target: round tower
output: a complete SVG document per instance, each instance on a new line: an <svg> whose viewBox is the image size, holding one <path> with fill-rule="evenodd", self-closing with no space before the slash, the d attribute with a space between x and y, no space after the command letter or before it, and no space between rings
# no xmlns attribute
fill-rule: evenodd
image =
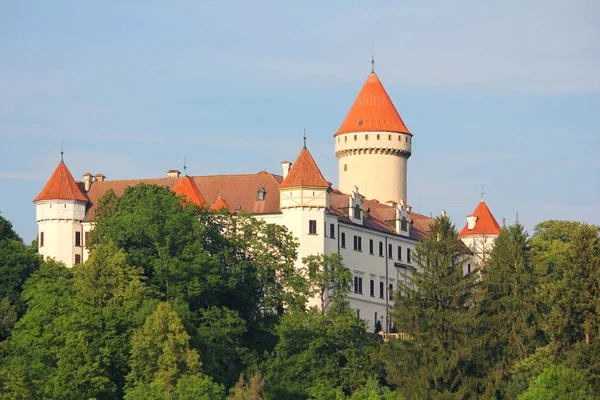
<svg viewBox="0 0 600 400"><path fill-rule="evenodd" d="M38 251L44 258L49 257L64 262L67 267L71 267L84 261L85 252L84 243L84 231L81 222L84 220L88 201L62 160L61 161L42 191L33 201L36 206L36 218L38 225Z"/></svg>
<svg viewBox="0 0 600 400"><path fill-rule="evenodd" d="M412 151L412 134L405 125L376 74L372 70L340 128L334 136L336 157L338 158L339 172L339 189L345 193L352 193L357 186L367 199L376 199L382 202L393 201L400 204L401 200L407 201L407 161Z"/></svg>

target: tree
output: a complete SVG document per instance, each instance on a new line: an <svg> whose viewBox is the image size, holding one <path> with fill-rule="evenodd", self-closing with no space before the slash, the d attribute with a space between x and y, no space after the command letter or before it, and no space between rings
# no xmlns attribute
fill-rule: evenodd
<svg viewBox="0 0 600 400"><path fill-rule="evenodd" d="M482 271L481 290L481 298L478 310L479 331L482 337L489 369L490 369L490 386L498 391L505 382L514 363L521 361L533 353L537 346L543 344L543 336L539 327L538 311L536 305L537 299L535 295L536 279L529 258L529 249L527 236L522 225L517 224L502 229L496 241L488 262L487 268Z"/></svg>
<svg viewBox="0 0 600 400"><path fill-rule="evenodd" d="M390 340L387 345L385 357L387 366L388 382L397 386L400 392L411 398L447 396L465 396L480 390L477 363L481 356L479 346L474 341L474 331L476 274L463 275L463 266L467 255L466 250L458 238L455 227L447 217L441 215L431 223L429 236L417 244L414 259L419 268L407 277L407 283L400 282L399 290L394 300L393 321L398 329L410 335L411 340Z"/></svg>
<svg viewBox="0 0 600 400"><path fill-rule="evenodd" d="M353 277L351 272L343 263L342 256L338 254L324 255L326 254L310 255L303 258L302 262L306 266L308 274L309 292L309 296L318 298L320 302L320 310L324 311L334 302L340 303L351 290Z"/></svg>
<svg viewBox="0 0 600 400"><path fill-rule="evenodd" d="M563 366L555 366L546 370L533 381L528 389L523 394L518 397L519 400L541 400L554 399L577 400L585 400L592 399L596 397L590 383L582 373Z"/></svg>
<svg viewBox="0 0 600 400"><path fill-rule="evenodd" d="M130 366L131 370L127 377L128 387L125 398L131 399L138 398L140 392L152 391L158 388L166 397L174 395L179 382L183 378L194 377L201 381L208 378L202 374L198 353L190 347L189 342L190 337L185 331L180 319L167 302L161 302L155 312L148 317L143 327L137 329L132 336L132 346L130 360Z"/></svg>
<svg viewBox="0 0 600 400"><path fill-rule="evenodd" d="M297 309L291 310L283 317L277 328L279 339L272 358L265 362L265 388L271 398L304 399L313 393L312 388L338 388L344 393L349 394L366 382L369 377L378 371L373 356L376 350L377 340L374 336L366 332L366 323L358 317L356 311L351 309L347 302L332 305L323 313L314 306L306 311Z"/></svg>
<svg viewBox="0 0 600 400"><path fill-rule="evenodd" d="M228 399L231 400L263 400L262 391L264 383L262 375L259 371L251 373L247 383L243 373L240 376L235 386L231 389L231 394Z"/></svg>

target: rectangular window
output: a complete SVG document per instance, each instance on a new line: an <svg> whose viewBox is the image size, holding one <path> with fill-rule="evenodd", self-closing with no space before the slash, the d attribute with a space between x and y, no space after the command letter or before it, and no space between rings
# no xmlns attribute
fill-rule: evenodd
<svg viewBox="0 0 600 400"><path fill-rule="evenodd" d="M355 276L354 279L354 293L358 294L362 294L362 277Z"/></svg>
<svg viewBox="0 0 600 400"><path fill-rule="evenodd" d="M346 246L346 239L345 234L343 231L341 234L341 247L345 248Z"/></svg>
<svg viewBox="0 0 600 400"><path fill-rule="evenodd" d="M354 235L353 238L353 248L354 250L358 250L358 236Z"/></svg>
<svg viewBox="0 0 600 400"><path fill-rule="evenodd" d="M375 296L375 288L374 283L375 283L373 279L371 279L370 282L370 296L373 297Z"/></svg>
<svg viewBox="0 0 600 400"><path fill-rule="evenodd" d="M39 247L43 247L44 245L44 232L42 232L40 233L39 242Z"/></svg>
<svg viewBox="0 0 600 400"><path fill-rule="evenodd" d="M372 254L373 254L374 250L374 243L372 239L370 239L369 242L369 253Z"/></svg>
<svg viewBox="0 0 600 400"><path fill-rule="evenodd" d="M358 250L361 251L362 251L362 237L358 236Z"/></svg>
<svg viewBox="0 0 600 400"><path fill-rule="evenodd" d="M75 257L75 264L80 264L81 262L81 256L80 254L76 254Z"/></svg>
<svg viewBox="0 0 600 400"><path fill-rule="evenodd" d="M404 216L401 221L401 230L403 231L407 231L408 229L407 220Z"/></svg>
<svg viewBox="0 0 600 400"><path fill-rule="evenodd" d="M398 260L402 261L402 250L401 246L398 246L397 249L397 256Z"/></svg>
<svg viewBox="0 0 600 400"><path fill-rule="evenodd" d="M380 293L379 292L379 296L382 300L384 297L384 282L382 281L380 281L379 289Z"/></svg>
<svg viewBox="0 0 600 400"><path fill-rule="evenodd" d="M379 256L383 257L384 256L383 251L383 242L380 241L379 244Z"/></svg>
<svg viewBox="0 0 600 400"><path fill-rule="evenodd" d="M87 245L89 241L90 237L90 233L89 231L84 233L84 244Z"/></svg>
<svg viewBox="0 0 600 400"><path fill-rule="evenodd" d="M317 225L316 220L309 220L309 234L313 234L313 235L317 234Z"/></svg>
<svg viewBox="0 0 600 400"><path fill-rule="evenodd" d="M335 226L332 222L330 225L330 238L335 238Z"/></svg>
<svg viewBox="0 0 600 400"><path fill-rule="evenodd" d="M409 249L407 249L407 262L410 263L411 261L411 250Z"/></svg>
<svg viewBox="0 0 600 400"><path fill-rule="evenodd" d="M394 292L393 284L389 284L389 293L388 291L389 300L393 300L393 290Z"/></svg>
<svg viewBox="0 0 600 400"><path fill-rule="evenodd" d="M75 246L81 246L81 232L75 232Z"/></svg>
<svg viewBox="0 0 600 400"><path fill-rule="evenodd" d="M393 244L388 244L388 258L393 258L392 245Z"/></svg>

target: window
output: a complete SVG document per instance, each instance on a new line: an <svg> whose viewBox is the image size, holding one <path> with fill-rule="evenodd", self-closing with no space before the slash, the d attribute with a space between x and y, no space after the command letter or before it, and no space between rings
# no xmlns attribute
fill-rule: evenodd
<svg viewBox="0 0 600 400"><path fill-rule="evenodd" d="M81 246L81 232L75 232L75 246Z"/></svg>
<svg viewBox="0 0 600 400"><path fill-rule="evenodd" d="M89 231L84 233L84 244L88 245L87 244L88 242L90 237L90 233Z"/></svg>
<svg viewBox="0 0 600 400"><path fill-rule="evenodd" d="M354 279L354 293L358 294L362 294L362 277L355 276Z"/></svg>
<svg viewBox="0 0 600 400"><path fill-rule="evenodd" d="M388 258L393 258L392 244L388 244Z"/></svg>
<svg viewBox="0 0 600 400"><path fill-rule="evenodd" d="M335 238L335 226L332 222L330 225L330 238Z"/></svg>
<svg viewBox="0 0 600 400"><path fill-rule="evenodd" d="M44 232L42 232L40 233L39 242L39 247L43 247L44 245Z"/></svg>
<svg viewBox="0 0 600 400"><path fill-rule="evenodd" d="M359 205L357 203L353 209L353 218L358 219L362 218L361 217L361 209Z"/></svg>
<svg viewBox="0 0 600 400"><path fill-rule="evenodd" d="M467 273L469 273L470 275L471 271L471 265L472 264L468 263L467 268Z"/></svg>
<svg viewBox="0 0 600 400"><path fill-rule="evenodd" d="M407 221L406 217L403 217L401 221L401 230L403 231L407 231Z"/></svg>
<svg viewBox="0 0 600 400"><path fill-rule="evenodd" d="M410 249L407 249L407 262L410 263L411 261L411 253Z"/></svg>
<svg viewBox="0 0 600 400"><path fill-rule="evenodd" d="M357 138L357 135L354 135L354 139L356 142Z"/></svg>
<svg viewBox="0 0 600 400"><path fill-rule="evenodd" d="M393 290L394 292L393 284L389 284L389 288L388 295L389 300L393 300Z"/></svg>
<svg viewBox="0 0 600 400"><path fill-rule="evenodd" d="M374 250L374 244L373 239L370 239L369 242L369 253L372 254L373 254Z"/></svg>
<svg viewBox="0 0 600 400"><path fill-rule="evenodd" d="M384 282L382 281L380 281L379 289L380 293L379 292L379 296L382 300L384 297Z"/></svg>
<svg viewBox="0 0 600 400"><path fill-rule="evenodd" d="M75 264L80 264L81 262L81 256L80 254L76 254L75 257Z"/></svg>
<svg viewBox="0 0 600 400"><path fill-rule="evenodd" d="M344 136L345 142L347 142L347 136Z"/></svg>
<svg viewBox="0 0 600 400"><path fill-rule="evenodd" d="M398 246L397 249L397 256L398 260L402 260L402 250L401 246Z"/></svg>
<svg viewBox="0 0 600 400"><path fill-rule="evenodd" d="M367 133L365 136L365 140L368 140L369 136Z"/></svg>
<svg viewBox="0 0 600 400"><path fill-rule="evenodd" d="M309 234L317 235L317 227L316 220L309 220Z"/></svg>
<svg viewBox="0 0 600 400"><path fill-rule="evenodd" d="M344 171L347 171L347 164L344 164Z"/></svg>
<svg viewBox="0 0 600 400"><path fill-rule="evenodd" d="M391 141L392 140L392 136L390 135L388 135L388 141Z"/></svg>
<svg viewBox="0 0 600 400"><path fill-rule="evenodd" d="M371 279L370 282L370 296L373 297L375 296L375 288L374 283L375 283L373 279Z"/></svg>
<svg viewBox="0 0 600 400"><path fill-rule="evenodd" d="M383 257L383 242L380 241L379 244L379 256Z"/></svg>
<svg viewBox="0 0 600 400"><path fill-rule="evenodd" d="M266 195L266 191L265 188L262 187L258 190L257 195L257 201L261 201L265 200Z"/></svg>
<svg viewBox="0 0 600 400"><path fill-rule="evenodd" d="M362 251L362 237L355 235L354 236L354 250L358 251Z"/></svg>
<svg viewBox="0 0 600 400"><path fill-rule="evenodd" d="M380 135L379 134L376 136L377 140L380 140Z"/></svg>
<svg viewBox="0 0 600 400"><path fill-rule="evenodd" d="M341 234L341 247L345 248L346 246L346 241L345 234L343 231Z"/></svg>

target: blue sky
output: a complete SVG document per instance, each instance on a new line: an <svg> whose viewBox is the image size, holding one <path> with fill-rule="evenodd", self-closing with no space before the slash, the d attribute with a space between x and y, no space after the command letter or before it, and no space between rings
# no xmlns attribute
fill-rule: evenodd
<svg viewBox="0 0 600 400"><path fill-rule="evenodd" d="M595 1L376 1L232 2L214 1L104 1L0 2L0 211L28 243L37 233L33 200L60 161L60 145L64 143L66 164L78 180L84 172L101 173L112 179L165 176L167 169L182 168L184 155L191 175L269 172L281 173L280 161L295 159L301 149L303 127L308 129L308 146L326 178L338 184L333 138L370 71L371 46L375 45L376 71L413 135L413 154L409 161L408 201L418 212L437 215L446 208L460 230L479 200L480 185L485 185L485 199L498 221L514 222L516 214L531 233L535 224L548 219L568 219L600 224L600 4Z"/></svg>

